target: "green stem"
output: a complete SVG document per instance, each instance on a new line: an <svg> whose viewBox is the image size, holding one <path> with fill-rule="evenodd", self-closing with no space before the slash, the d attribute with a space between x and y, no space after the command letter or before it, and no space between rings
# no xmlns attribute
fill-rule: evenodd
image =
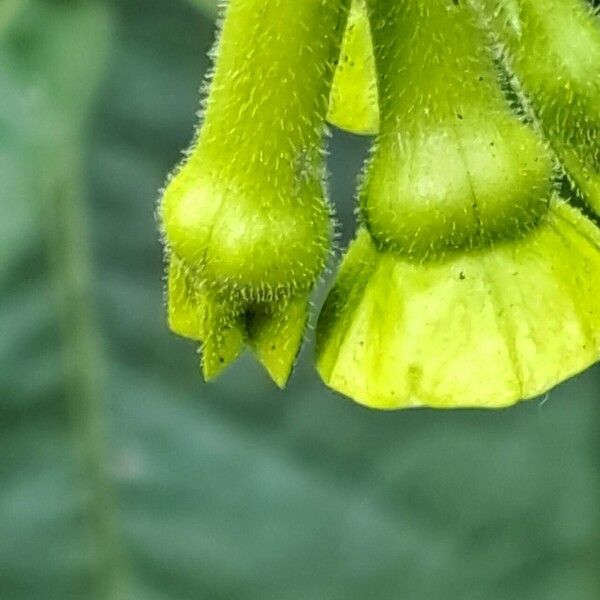
<svg viewBox="0 0 600 600"><path fill-rule="evenodd" d="M100 599L123 600L127 599L123 558L118 540L115 503L106 467L108 463L103 418L103 373L104 367L99 336L92 312L93 301L90 296L90 260L83 207L84 192L79 176L82 170L77 150L69 156L63 156L57 170L61 175L53 182L51 227L49 233L49 253L59 307L63 358L65 367L66 385L65 393L72 421L84 484L87 491L90 532L97 559L95 571L95 597Z"/></svg>
<svg viewBox="0 0 600 600"><path fill-rule="evenodd" d="M313 149L320 148L332 79L351 0L281 0L274 2L259 0L230 0L219 44L216 68L194 157L225 170L220 177L252 169L256 174L255 179L272 183L275 175L280 186L283 178L289 185L297 176L298 160Z"/></svg>

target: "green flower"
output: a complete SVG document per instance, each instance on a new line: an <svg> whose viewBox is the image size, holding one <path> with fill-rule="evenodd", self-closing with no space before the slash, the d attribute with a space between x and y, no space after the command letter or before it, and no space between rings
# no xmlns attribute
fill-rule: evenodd
<svg viewBox="0 0 600 600"><path fill-rule="evenodd" d="M506 96L508 83L494 60L495 55L477 12L468 4L439 0L396 3L392 9L385 0L369 0L378 77L381 127L360 193L362 227L344 260L338 278L321 314L317 334L319 371L327 385L366 405L379 408L399 408L424 405L447 408L461 406L500 407L538 395L596 361L600 355L600 230L587 218L556 195L554 154L561 156L567 146L547 146L534 127L526 126ZM584 104L579 103L568 113L572 121L547 117L557 137L572 141L572 156L584 151L576 139L585 140L597 154L594 136L565 134L588 120L577 116ZM554 104L562 109L561 97Z"/></svg>

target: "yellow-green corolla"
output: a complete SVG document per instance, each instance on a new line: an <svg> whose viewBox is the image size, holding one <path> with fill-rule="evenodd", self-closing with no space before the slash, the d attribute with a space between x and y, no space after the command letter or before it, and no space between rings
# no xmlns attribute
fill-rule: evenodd
<svg viewBox="0 0 600 600"><path fill-rule="evenodd" d="M352 4L338 0L230 0L203 126L189 160L168 185L161 210L170 259L169 298L171 329L202 341L205 376L215 376L248 342L279 385L286 382L305 327L309 294L325 263L330 241L330 214L323 195L321 141L323 119L358 133L378 133L359 191L360 225L320 316L317 332L317 368L327 385L365 405L379 408L480 406L501 407L541 393L600 358L600 232L593 213L598 211L598 106L600 101L598 20L581 0L395 0L355 0ZM572 53L555 30L561 18L578 41ZM568 180L581 211L560 196L560 180Z"/></svg>
<svg viewBox="0 0 600 600"><path fill-rule="evenodd" d="M375 65L369 19L365 0L353 0L332 86L329 109L327 120L338 127L359 134L375 134L379 128L379 114Z"/></svg>
<svg viewBox="0 0 600 600"><path fill-rule="evenodd" d="M549 143L580 200L588 204L596 214L600 214L600 19L585 0L480 0L476 3L488 21L488 25L499 45L504 63L513 75L530 116Z"/></svg>

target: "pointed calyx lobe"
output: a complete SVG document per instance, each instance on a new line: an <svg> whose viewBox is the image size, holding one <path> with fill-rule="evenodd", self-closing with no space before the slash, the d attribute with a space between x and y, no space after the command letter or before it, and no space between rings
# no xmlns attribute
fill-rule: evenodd
<svg viewBox="0 0 600 600"><path fill-rule="evenodd" d="M351 0L276 0L230 0L218 46L216 68L196 142L187 159L170 180L161 203L161 219L169 255L169 322L175 332L202 342L204 375L209 379L215 376L249 344L277 384L285 385L304 333L310 293L324 266L330 248L331 218L323 187L324 166L321 145L331 83Z"/></svg>
<svg viewBox="0 0 600 600"><path fill-rule="evenodd" d="M385 0L368 0L378 79L381 127L360 193L362 228L348 253L318 323L318 368L327 384L366 405L389 409L423 405L442 407L471 406L501 407L540 393L598 359L600 351L600 233L593 224L555 195L553 155L535 129L523 123L505 96L489 36L477 11L469 3L449 0L401 0L391 4Z"/></svg>

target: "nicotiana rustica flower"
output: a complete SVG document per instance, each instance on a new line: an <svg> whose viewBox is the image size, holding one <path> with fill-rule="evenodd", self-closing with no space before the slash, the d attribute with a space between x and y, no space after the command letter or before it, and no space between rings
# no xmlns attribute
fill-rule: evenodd
<svg viewBox="0 0 600 600"><path fill-rule="evenodd" d="M554 153L516 111L511 93L477 12L466 3L446 0L398 1L368 0L379 87L380 130L360 191L362 226L345 259L318 323L318 368L326 384L366 405L379 408L480 406L501 407L539 394L599 359L600 347L600 230L585 216L556 195Z"/></svg>
<svg viewBox="0 0 600 600"><path fill-rule="evenodd" d="M286 383L306 326L309 295L327 260L331 234L330 209L325 199L323 179L324 171L321 146L330 89L351 0L230 0L216 55L216 67L197 139L184 165L170 179L159 210L169 258L169 324L176 333L202 341L202 369L207 380L217 375L248 343L278 385Z"/></svg>
<svg viewBox="0 0 600 600"><path fill-rule="evenodd" d="M202 341L204 376L212 379L248 344L279 386L286 383L306 326L309 295L326 262L331 240L331 214L324 195L322 141L324 118L342 128L377 137L359 191L360 225L321 314L317 331L317 367L326 384L363 404L379 408L480 406L501 407L539 394L600 358L600 26L597 16L584 0L230 0L216 58L216 68L197 140L186 161L169 182L160 208L169 264L169 323L174 332Z"/></svg>

